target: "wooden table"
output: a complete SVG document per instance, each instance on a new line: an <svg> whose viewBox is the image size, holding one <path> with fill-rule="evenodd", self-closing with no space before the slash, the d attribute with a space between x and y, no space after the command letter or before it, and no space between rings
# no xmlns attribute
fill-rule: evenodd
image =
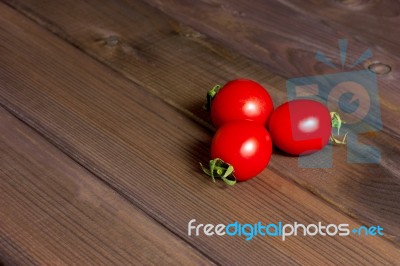
<svg viewBox="0 0 400 266"><path fill-rule="evenodd" d="M400 265L400 93L398 84L400 80L400 3L396 1L310 1L216 0L211 1L103 0L76 1L2 0L0 4L0 247L1 265L111 265L146 264L165 265L219 264L230 265L331 265ZM201 109L207 90L215 84L241 76L255 80L268 88L276 106L286 101L286 79L335 73L345 71L346 67L333 69L316 60L315 53L320 50L339 67L338 39L348 39L347 59L352 63L369 47L374 55L353 69L357 70L370 69L377 74L383 128L378 132L361 136L359 141L377 147L381 152L380 164L351 164L346 162L346 147L333 147L333 168L299 168L298 158L275 152L268 168L256 178L232 187L212 183L200 170L198 162L207 162L213 130L208 113ZM188 222L196 218L196 223L227 224L237 221L241 223L297 223L349 224L350 228L379 225L383 228L384 236L292 236L283 241L280 237L257 236L247 242L243 236L188 236Z"/></svg>

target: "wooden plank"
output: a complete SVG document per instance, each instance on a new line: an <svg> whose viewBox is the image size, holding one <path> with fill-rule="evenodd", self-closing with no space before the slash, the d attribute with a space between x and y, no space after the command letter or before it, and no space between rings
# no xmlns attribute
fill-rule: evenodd
<svg viewBox="0 0 400 266"><path fill-rule="evenodd" d="M126 197L134 204L218 263L231 264L303 264L307 263L322 264L346 263L363 264L393 264L400 260L399 249L382 237L360 237L353 235L346 237L294 237L285 241L272 237L258 237L248 242L240 237L188 237L187 224L192 218L201 223L229 223L235 220L245 223L253 223L258 221L314 223L348 223L351 228L361 226L358 222L329 206L323 201L289 181L269 170L265 171L257 178L229 189L223 189L213 184L199 171L198 162L207 160L208 154L207 148L212 133L156 98L141 87L124 78L119 74L102 65L4 5L0 3L0 11L3 15L0 19L0 57L1 103L51 141L58 147Z"/></svg>
<svg viewBox="0 0 400 266"><path fill-rule="evenodd" d="M397 30L393 31L393 27L399 29L400 23L398 17L384 19L385 14L394 14L400 5L394 1L389 1L385 5L378 1L306 1L267 1L263 0L245 1L237 0L199 1L193 2L189 0L170 1L144 0L176 19L217 40L224 45L252 59L265 65L268 70L285 78L302 77L365 69L373 63L380 62L391 67L392 71L386 75L378 75L380 103L384 130L400 138L400 123L393 123L400 120L400 95L398 91L397 81L400 77L400 54L397 47L398 37ZM349 42L346 65L342 69L340 62L338 43L338 39L347 39ZM334 69L316 60L315 55L317 51L321 51L329 57L339 68ZM373 53L373 57L357 67L350 67L369 47ZM364 16L356 15L364 10L368 15ZM378 40L381 35L386 37L382 40ZM334 11L329 6L335 6Z"/></svg>
<svg viewBox="0 0 400 266"><path fill-rule="evenodd" d="M362 42L367 43L376 47L383 47L385 51L389 52L394 55L400 56L400 52L398 49L400 42L398 36L400 36L400 19L399 15L400 11L400 3L397 1L373 1L369 2L363 1L333 1L329 0L320 2L316 1L305 1L295 0L293 1L281 1L281 3L289 9L293 9L300 13L309 15L317 19L324 18L324 22L328 23L333 28L338 28L345 29L345 32Z"/></svg>
<svg viewBox="0 0 400 266"><path fill-rule="evenodd" d="M213 264L209 260L200 254L118 194L45 140L35 132L4 110L0 108L0 243L0 261L9 265L66 265L111 264L116 265L139 264Z"/></svg>
<svg viewBox="0 0 400 266"><path fill-rule="evenodd" d="M152 93L204 125L208 125L208 115L201 108L206 90L213 82L223 82L237 76L245 76L259 81L269 88L276 103L282 103L286 99L285 80L268 72L265 67L219 46L206 37L168 18L159 12L136 1L125 2L121 1L71 4L66 6L53 1L40 4L36 1L27 1L22 2L12 1L14 6L60 36L133 81L143 85ZM399 155L400 145L397 139L387 134L381 132L374 137L363 136L360 142L374 145L382 151L382 162L378 165L347 165L345 148L334 148L334 169L299 169L297 159L278 154L274 155L269 168L287 177L334 205L342 211L368 225L378 223L385 227L388 237L399 243L400 227L400 207L398 203L400 195ZM203 140L205 146L208 140Z"/></svg>
<svg viewBox="0 0 400 266"><path fill-rule="evenodd" d="M238 76L246 76L262 81L268 81L274 78L273 74L266 72L263 67L213 44L211 40L187 27L169 19L156 10L137 1L108 2L104 1L101 5L96 2L78 2L65 5L55 1L29 1L23 2L9 1L9 3L53 32L77 46L107 65L139 84L145 87L165 101L198 121L206 125L203 120L208 120L208 115L202 108L207 90L216 83L227 78L233 79ZM77 18L73 19L73 14L77 14Z"/></svg>

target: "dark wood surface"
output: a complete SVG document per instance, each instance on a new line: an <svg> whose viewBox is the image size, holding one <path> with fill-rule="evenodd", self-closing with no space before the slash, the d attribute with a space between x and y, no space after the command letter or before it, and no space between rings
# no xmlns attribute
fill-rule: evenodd
<svg viewBox="0 0 400 266"><path fill-rule="evenodd" d="M354 7L320 3L264 4L260 1L252 1L261 8L250 9L251 0L244 6L233 1L228 4L197 2L194 8L183 1L148 2L157 6L161 11L139 1L7 1L0 5L0 99L3 107L1 130L1 189L0 256L4 263L38 264L61 263L96 264L214 264L396 264L399 260L400 193L398 123L398 93L394 93L397 76L394 33L374 42L373 37L380 37L372 21L368 31L352 25L343 15ZM213 133L207 113L201 109L205 93L210 86L240 76L258 80L270 90L276 105L285 101L285 78L320 73L326 70L314 65L313 54L319 49L331 55L337 49L333 44L340 36L349 37L356 53L371 46L379 60L388 59L388 51L393 51L390 62L394 71L379 78L384 129L373 138L366 136L360 140L377 146L382 152L382 162L378 165L356 165L346 163L344 147L334 147L334 167L330 169L300 169L296 158L274 153L270 166L259 177L231 188L216 186L199 171L198 162L208 161L208 146ZM274 238L257 238L248 242L241 238L188 237L187 224L192 218L204 223L255 222L266 218L271 221L314 223L320 221L327 223L348 223L353 226L379 224L385 228L385 237L296 237L284 241ZM383 4L376 14L366 7L358 10L355 20L374 15L384 17L379 23L396 19L396 13ZM294 15L299 28L310 29L305 33L288 32L278 18L286 15ZM266 25L265 9L275 17ZM395 20L385 29L391 33L396 31ZM330 32L326 29L336 29L336 35L322 38ZM313 23L322 17L330 23ZM314 14L307 20L303 15L306 11ZM304 54L299 53L297 47L304 47ZM282 61L270 61L270 55ZM366 37L355 38L354 32ZM262 45L253 39L257 35ZM265 31L274 33L272 39Z"/></svg>
<svg viewBox="0 0 400 266"><path fill-rule="evenodd" d="M0 113L0 124L1 134L0 145L1 185L0 189L1 197L1 258L3 263L20 265L37 264L57 265L64 264L134 264L147 263L156 264L162 261L169 264L207 264L211 262L123 197L51 144L26 125L1 108Z"/></svg>

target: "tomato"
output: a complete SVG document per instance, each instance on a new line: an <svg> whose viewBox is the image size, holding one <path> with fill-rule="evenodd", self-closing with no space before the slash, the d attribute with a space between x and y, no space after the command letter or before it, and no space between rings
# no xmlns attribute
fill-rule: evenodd
<svg viewBox="0 0 400 266"><path fill-rule="evenodd" d="M245 181L259 174L269 163L272 151L272 144L270 136L265 127L254 122L248 121L233 121L235 122L226 123L218 129L212 141L211 148L211 158L216 159L220 159L233 167L233 174L237 181Z"/></svg>
<svg viewBox="0 0 400 266"><path fill-rule="evenodd" d="M268 128L274 145L285 152L294 155L302 155L311 153L322 149L329 141L332 127L330 113L324 105L316 101L303 99L299 99L285 103L278 107L272 114L269 121Z"/></svg>
<svg viewBox="0 0 400 266"><path fill-rule="evenodd" d="M229 82L220 89L213 98L211 104L211 118L213 123L217 128L228 122L236 120L246 120L253 121L262 125L267 125L267 122L274 108L273 103L269 94L260 84L254 81L246 79L237 79Z"/></svg>

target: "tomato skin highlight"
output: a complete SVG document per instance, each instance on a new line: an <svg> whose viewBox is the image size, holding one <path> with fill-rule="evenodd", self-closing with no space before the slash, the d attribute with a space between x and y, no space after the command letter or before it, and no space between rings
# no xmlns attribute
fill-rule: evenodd
<svg viewBox="0 0 400 266"><path fill-rule="evenodd" d="M244 181L256 176L266 168L270 160L272 151L272 144L270 136L264 126L250 121L233 121L235 122L226 123L218 129L212 141L211 148L211 159L220 158L225 162L233 166L234 170L233 173L237 181Z"/></svg>
<svg viewBox="0 0 400 266"><path fill-rule="evenodd" d="M328 144L332 127L330 114L328 109L322 104L316 101L303 99L299 99L284 103L275 110L272 114L269 121L268 128L274 145L285 152L294 155L303 155L312 153L322 149Z"/></svg>
<svg viewBox="0 0 400 266"><path fill-rule="evenodd" d="M246 79L236 79L225 84L218 92L212 101L211 106L211 118L214 125L218 128L228 122L238 120L246 120L253 121L262 125L267 125L267 122L274 108L272 100L268 92L258 83L254 81Z"/></svg>

